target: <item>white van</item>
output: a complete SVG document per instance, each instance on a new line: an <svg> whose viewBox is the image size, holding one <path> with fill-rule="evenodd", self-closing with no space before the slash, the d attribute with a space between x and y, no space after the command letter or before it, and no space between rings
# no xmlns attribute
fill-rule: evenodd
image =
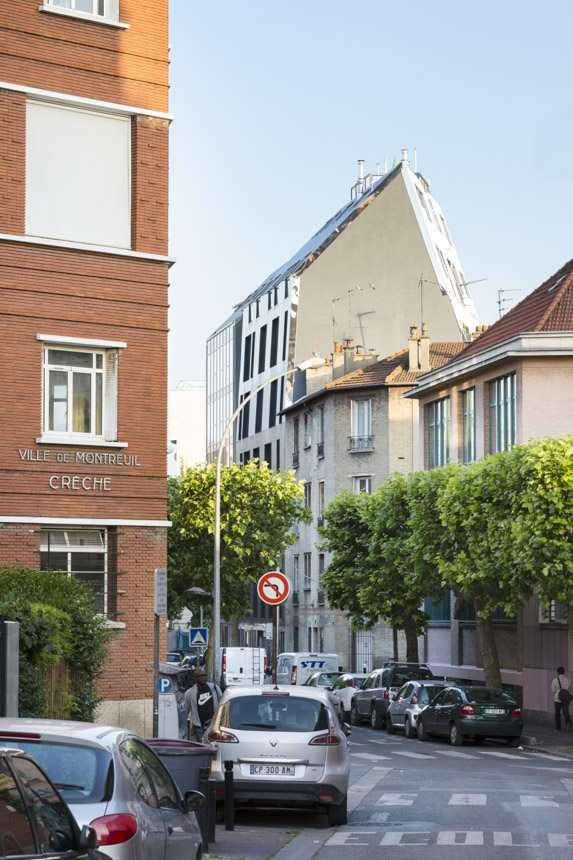
<svg viewBox="0 0 573 860"><path fill-rule="evenodd" d="M339 655L331 653L293 652L278 655L276 679L278 684L293 684L302 685L312 673L320 671L331 672L343 671L342 661Z"/></svg>
<svg viewBox="0 0 573 860"><path fill-rule="evenodd" d="M253 685L264 684L267 664L266 649L258 647L223 647L221 651L221 689L223 690L230 685Z"/></svg>

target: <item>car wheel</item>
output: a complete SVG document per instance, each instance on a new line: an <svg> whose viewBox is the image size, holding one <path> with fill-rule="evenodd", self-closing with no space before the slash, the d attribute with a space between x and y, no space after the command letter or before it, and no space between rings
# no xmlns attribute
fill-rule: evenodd
<svg viewBox="0 0 573 860"><path fill-rule="evenodd" d="M508 746L512 747L516 747L519 745L520 737L521 736L513 736L515 737L510 737L506 739L506 742Z"/></svg>
<svg viewBox="0 0 573 860"><path fill-rule="evenodd" d="M361 721L354 701L351 705L351 710L350 719L351 725L355 726L359 725Z"/></svg>
<svg viewBox="0 0 573 860"><path fill-rule="evenodd" d="M330 805L327 807L328 823L331 826L347 825L347 795L345 795L341 804L337 805Z"/></svg>
<svg viewBox="0 0 573 860"><path fill-rule="evenodd" d="M483 736L474 736L474 742L476 745L480 745L484 743L485 739L485 737Z"/></svg>
<svg viewBox="0 0 573 860"><path fill-rule="evenodd" d="M422 741L429 741L429 735L427 731L423 720L419 718L418 725L418 739Z"/></svg>
<svg viewBox="0 0 573 860"><path fill-rule="evenodd" d="M406 738L410 739L416 736L416 732L411 723L410 718L406 717L404 726Z"/></svg>
<svg viewBox="0 0 573 860"><path fill-rule="evenodd" d="M464 742L464 738L458 727L455 722L452 722L450 726L449 739L450 737L450 743L455 746L462 746Z"/></svg>
<svg viewBox="0 0 573 860"><path fill-rule="evenodd" d="M371 711L370 723L372 728L376 730L381 729L383 724L382 719L380 715L374 706Z"/></svg>
<svg viewBox="0 0 573 860"><path fill-rule="evenodd" d="M386 717L386 730L388 734L394 734L396 733L396 729L392 722L391 716L389 712L387 712Z"/></svg>

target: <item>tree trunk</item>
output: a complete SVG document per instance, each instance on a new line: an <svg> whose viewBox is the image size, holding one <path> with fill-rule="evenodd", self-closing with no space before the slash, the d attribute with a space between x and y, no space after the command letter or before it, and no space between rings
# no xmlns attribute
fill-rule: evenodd
<svg viewBox="0 0 573 860"><path fill-rule="evenodd" d="M483 600L479 597L475 597L474 602L476 613L476 627L482 655L486 686L498 688L502 686L498 654L495 639L493 623L491 617L480 617L479 613L483 606Z"/></svg>
<svg viewBox="0 0 573 860"><path fill-rule="evenodd" d="M239 636L239 618L236 616L232 616L229 621L230 627L230 645L237 647L240 645Z"/></svg>
<svg viewBox="0 0 573 860"><path fill-rule="evenodd" d="M418 636L415 622L410 619L404 624L404 629L406 640L406 661L415 663L419 661L418 646Z"/></svg>

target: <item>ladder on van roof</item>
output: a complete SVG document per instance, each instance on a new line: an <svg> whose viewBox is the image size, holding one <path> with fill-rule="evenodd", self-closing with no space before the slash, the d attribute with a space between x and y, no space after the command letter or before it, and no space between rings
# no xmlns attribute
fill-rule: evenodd
<svg viewBox="0 0 573 860"><path fill-rule="evenodd" d="M260 677L261 661L260 663L261 652L260 648L255 648L252 653L253 659L253 684L261 684Z"/></svg>

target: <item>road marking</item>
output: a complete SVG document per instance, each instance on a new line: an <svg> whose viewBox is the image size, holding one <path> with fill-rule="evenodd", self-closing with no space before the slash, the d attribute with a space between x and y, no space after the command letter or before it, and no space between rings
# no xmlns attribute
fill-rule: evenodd
<svg viewBox="0 0 573 860"><path fill-rule="evenodd" d="M435 749L434 752L447 756L468 759L478 760L479 756L469 754L455 751L451 750L441 750Z"/></svg>
<svg viewBox="0 0 573 860"><path fill-rule="evenodd" d="M437 845L457 846L466 845L475 846L492 845L497 848L503 846L537 848L542 846L538 843L524 843L513 841L521 837L509 831L391 831L383 833L382 838L378 844L382 846L422 846ZM379 837L381 830L344 830L340 828L327 837L324 844L328 846L363 846L372 847L372 842L362 841L367 836ZM573 847L573 833L546 833L548 847L563 848ZM293 860L298 860L311 855L291 851L299 837L297 837L275 856L275 860L287 860L286 851L290 847Z"/></svg>
<svg viewBox="0 0 573 860"><path fill-rule="evenodd" d="M348 808L351 812L358 807L375 786L389 774L393 768L386 768L379 767L373 768L349 786L348 795Z"/></svg>
<svg viewBox="0 0 573 860"><path fill-rule="evenodd" d="M520 802L522 807L559 807L559 803L553 800L549 797L545 795L520 795Z"/></svg>
<svg viewBox="0 0 573 860"><path fill-rule="evenodd" d="M546 753L535 752L531 751L527 751L527 755L539 757L544 759L562 761L570 761L570 759L566 757L562 757L558 756L550 755Z"/></svg>
<svg viewBox="0 0 573 860"><path fill-rule="evenodd" d="M434 759L436 757L428 754L420 753L407 752L395 751L394 754L417 759Z"/></svg>
<svg viewBox="0 0 573 860"><path fill-rule="evenodd" d="M560 834L548 833L548 839L550 847L573 847L573 834Z"/></svg>
<svg viewBox="0 0 573 860"><path fill-rule="evenodd" d="M382 794L380 798L376 803L376 805L391 806L408 806L413 805L414 801L418 798L418 793L409 793L387 792Z"/></svg>
<svg viewBox="0 0 573 860"><path fill-rule="evenodd" d="M514 760L520 758L514 754L514 755L507 753L499 752L495 751L483 750L481 755L487 755L506 758L507 759L512 759Z"/></svg>
<svg viewBox="0 0 573 860"><path fill-rule="evenodd" d="M483 832L479 831L442 831L438 833L437 845L484 845ZM462 837L462 839L458 841L458 836Z"/></svg>
<svg viewBox="0 0 573 860"><path fill-rule="evenodd" d="M449 805L475 805L477 806L486 805L487 799L487 794L466 794L462 793L458 794L455 793L450 796Z"/></svg>
<svg viewBox="0 0 573 860"><path fill-rule="evenodd" d="M565 789L568 793L572 800L573 800L573 780L569 779L562 779L561 781Z"/></svg>
<svg viewBox="0 0 573 860"><path fill-rule="evenodd" d="M361 753L357 753L350 751L350 756L358 757L366 759L371 762L374 762L382 760L390 760L390 757L386 756L381 756L377 754Z"/></svg>

